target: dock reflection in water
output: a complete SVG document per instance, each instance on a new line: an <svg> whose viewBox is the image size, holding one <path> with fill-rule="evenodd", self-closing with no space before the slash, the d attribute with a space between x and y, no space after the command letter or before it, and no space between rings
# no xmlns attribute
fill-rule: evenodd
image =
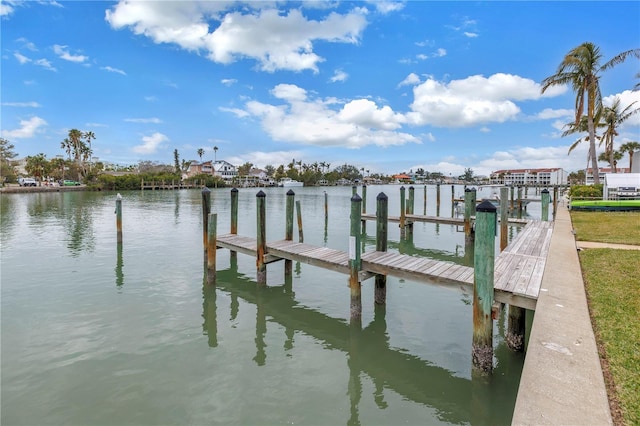
<svg viewBox="0 0 640 426"><path fill-rule="evenodd" d="M298 303L290 281L278 286L262 286L238 271L236 262L232 262L231 268L217 271L217 287L208 283L205 264L203 295L203 330L208 337L209 347L218 346L217 329L216 295L219 290L231 296L231 322L238 315L238 299L256 306L255 354L252 359L259 367L268 364L265 339L267 332L267 322L275 322L284 328L286 337L283 346L285 352L293 348L295 333L299 332L317 339L328 349L337 349L347 354L348 377L347 392L350 403L350 418L345 422L349 425L360 425L359 408L370 397L377 407L383 410L389 408L384 392L385 388L391 390L405 399L432 408L439 421L450 424L508 424L512 413L504 411L504 398L515 398L518 381L504 379L505 375L520 375L521 364L515 365L506 359L514 356L503 344L499 344L495 352L498 361L493 376L468 379L456 376L446 369L392 346L387 329L385 306L375 306L373 321L363 327L360 321L349 322L331 317ZM362 379L367 376L373 383L375 390L372 395L363 395ZM504 325L504 317L497 322Z"/></svg>

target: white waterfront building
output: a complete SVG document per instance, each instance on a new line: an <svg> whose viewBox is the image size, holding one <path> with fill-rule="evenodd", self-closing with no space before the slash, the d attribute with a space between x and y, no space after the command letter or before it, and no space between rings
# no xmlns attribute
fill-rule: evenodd
<svg viewBox="0 0 640 426"><path fill-rule="evenodd" d="M528 185L546 186L561 185L566 185L568 182L568 173L561 168L540 168L536 169L512 169L498 170L491 173L490 180L492 184L521 186Z"/></svg>

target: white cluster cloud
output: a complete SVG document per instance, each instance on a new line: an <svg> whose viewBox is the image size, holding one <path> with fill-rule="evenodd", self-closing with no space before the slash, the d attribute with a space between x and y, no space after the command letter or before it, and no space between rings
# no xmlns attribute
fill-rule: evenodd
<svg viewBox="0 0 640 426"><path fill-rule="evenodd" d="M132 150L134 153L143 154L152 154L156 152L160 147L161 149L162 144L169 141L169 139L166 135L156 132L151 135L142 137L142 144L133 147Z"/></svg>
<svg viewBox="0 0 640 426"><path fill-rule="evenodd" d="M40 131L42 127L46 126L48 123L43 119L37 116L34 116L29 119L25 120L20 120L19 124L19 128L12 130L2 130L2 137L8 139L24 139L33 137L36 133Z"/></svg>
<svg viewBox="0 0 640 426"><path fill-rule="evenodd" d="M83 63L87 61L90 57L83 55L75 55L69 52L68 46L66 46L55 44L53 47L54 53L59 57L64 60L77 63Z"/></svg>
<svg viewBox="0 0 640 426"><path fill-rule="evenodd" d="M366 24L366 9L357 8L346 14L330 13L322 20L311 20L306 18L299 9L290 9L287 14L275 9L270 2L249 2L243 10L230 10L233 4L224 2L133 2L122 0L116 6L106 11L106 19L114 29L130 28L134 33L148 37L157 43L172 43L190 51L205 51L208 58L216 62L227 64L245 58L251 58L258 61L260 69L265 71L288 70L296 71L309 70L318 71L318 64L324 60L313 51L313 41L319 41L357 44ZM210 32L208 20L219 21L219 26ZM393 4L384 2L384 11L395 10Z"/></svg>
<svg viewBox="0 0 640 426"><path fill-rule="evenodd" d="M307 91L295 85L287 84L279 84L271 92L275 98L283 100L286 104L272 105L253 100L246 103L244 109L230 109L226 108L221 110L234 113L239 117L246 116L257 118L261 123L263 128L274 140L320 146L343 146L349 148L359 148L369 145L388 146L405 144L410 142L421 143L420 139L410 134L397 131L406 120L402 114L395 113L389 106L380 107L372 101L365 99L359 99L347 102L341 102L334 98L318 99L309 97Z"/></svg>
<svg viewBox="0 0 640 426"><path fill-rule="evenodd" d="M14 52L14 57L17 59L19 63L23 65L28 63L32 63L36 65L44 68L51 71L57 71L57 69L52 65L50 61L44 58L34 60L18 52Z"/></svg>
<svg viewBox="0 0 640 426"><path fill-rule="evenodd" d="M566 91L565 87L557 86L541 95L540 90L540 85L532 80L510 74L498 73L487 78L480 75L471 76L465 79L451 81L447 83L428 78L425 82L416 85L413 90L414 100L410 107L413 111L406 115L410 122L417 125L432 125L438 127L468 127L493 122L501 123L509 120L513 120L519 115L521 111L514 101L535 100L544 97L555 96ZM410 75L402 84L408 81L415 81L416 75Z"/></svg>

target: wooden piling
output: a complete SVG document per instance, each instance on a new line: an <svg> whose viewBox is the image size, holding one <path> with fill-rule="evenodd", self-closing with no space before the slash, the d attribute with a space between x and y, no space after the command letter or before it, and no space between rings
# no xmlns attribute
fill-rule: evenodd
<svg viewBox="0 0 640 426"><path fill-rule="evenodd" d="M427 185L425 184L423 188L423 215L425 215L426 217L427 211Z"/></svg>
<svg viewBox="0 0 640 426"><path fill-rule="evenodd" d="M350 295L350 311L351 319L356 320L361 318L362 307L361 298L361 284L359 280L359 274L361 267L361 206L362 198L356 194L351 197L350 231L349 248L349 261L350 275L349 279Z"/></svg>
<svg viewBox="0 0 640 426"><path fill-rule="evenodd" d="M439 182L436 186L436 216L439 216L440 214L440 186Z"/></svg>
<svg viewBox="0 0 640 426"><path fill-rule="evenodd" d="M286 219L285 236L285 240L289 241L293 241L293 222L295 195L294 191L290 189L286 194ZM284 268L285 278L285 282L288 277L292 276L292 267L293 263L292 260L285 259Z"/></svg>
<svg viewBox="0 0 640 426"><path fill-rule="evenodd" d="M299 238L299 243L303 243L304 242L303 231L302 221L301 206L301 202L298 200L296 203L297 221Z"/></svg>
<svg viewBox="0 0 640 426"><path fill-rule="evenodd" d="M362 187L362 197L361 195L362 201L362 213L365 214L366 212L366 204L367 190L367 186L363 184Z"/></svg>
<svg viewBox="0 0 640 426"><path fill-rule="evenodd" d="M376 251L385 252L387 251L388 232L388 197L382 192L377 196L376 219ZM386 275L378 274L375 277L374 301L376 305L382 305L386 304Z"/></svg>
<svg viewBox="0 0 640 426"><path fill-rule="evenodd" d="M509 188L505 187L501 187L500 190L500 250L503 251L506 247L508 243L508 216L509 218L508 200Z"/></svg>
<svg viewBox="0 0 640 426"><path fill-rule="evenodd" d="M472 225L471 220L472 215L475 210L476 204L476 189L466 188L464 198L464 232L466 241L474 241L474 234Z"/></svg>
<svg viewBox="0 0 640 426"><path fill-rule="evenodd" d="M256 194L257 210L257 226L256 263L257 273L256 280L259 285L266 285L267 275L266 265L264 261L266 250L266 213L265 202L266 194L261 190Z"/></svg>
<svg viewBox="0 0 640 426"><path fill-rule="evenodd" d="M216 247L217 239L217 214L210 212L208 222L208 238L207 261L207 268L208 280L210 284L215 284L216 270L216 257L217 251Z"/></svg>
<svg viewBox="0 0 640 426"><path fill-rule="evenodd" d="M522 187L518 185L517 192L517 210L518 218L522 218L523 209L522 192Z"/></svg>
<svg viewBox="0 0 640 426"><path fill-rule="evenodd" d="M413 186L409 186L408 198L408 202L406 208L407 215L408 214L414 215L414 200L415 202L414 193L415 191Z"/></svg>
<svg viewBox="0 0 640 426"><path fill-rule="evenodd" d="M492 344L493 334L492 311L494 295L494 280L496 217L496 208L490 201L485 200L476 207L476 234L474 260L474 282L473 315L472 365L474 370L483 373L491 373L493 366L493 348Z"/></svg>
<svg viewBox="0 0 640 426"><path fill-rule="evenodd" d="M515 207L515 203L514 205L515 199L515 194L514 196L515 190L515 188L512 184L510 187L510 210L513 211Z"/></svg>
<svg viewBox="0 0 640 426"><path fill-rule="evenodd" d="M123 240L122 233L122 197L119 192L116 197L116 207L115 211L116 215L117 240L117 244L122 244Z"/></svg>
<svg viewBox="0 0 640 426"><path fill-rule="evenodd" d="M401 185L400 192L400 222L399 220L400 234L401 238L404 238L405 234L406 215L405 206L405 187Z"/></svg>
<svg viewBox="0 0 640 426"><path fill-rule="evenodd" d="M549 208L550 196L549 192L545 187L545 189L541 191L541 220L544 221L548 221L549 219Z"/></svg>
<svg viewBox="0 0 640 426"><path fill-rule="evenodd" d="M231 205L230 228L230 233L236 235L238 231L238 189L234 187L231 190ZM232 261L237 261L237 251L230 251L230 257Z"/></svg>
<svg viewBox="0 0 640 426"><path fill-rule="evenodd" d="M556 216L558 201L558 186L556 185L554 185L553 190L553 201L552 199L553 204L552 217L554 221L556 217Z"/></svg>
<svg viewBox="0 0 640 426"><path fill-rule="evenodd" d="M207 187L203 188L201 193L202 199L202 207L203 229L203 243L204 251L207 252L208 236L208 218L211 208L211 203L210 198L211 192Z"/></svg>
<svg viewBox="0 0 640 426"><path fill-rule="evenodd" d="M352 187L352 196L357 194L357 187L358 186L354 185Z"/></svg>

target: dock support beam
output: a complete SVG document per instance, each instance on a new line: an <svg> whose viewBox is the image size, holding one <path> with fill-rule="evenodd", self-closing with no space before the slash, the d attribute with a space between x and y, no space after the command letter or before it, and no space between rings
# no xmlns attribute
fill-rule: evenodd
<svg viewBox="0 0 640 426"><path fill-rule="evenodd" d="M472 355L472 369L481 373L491 373L493 366L493 325L492 310L494 298L495 239L496 229L496 208L490 201L486 200L476 207L476 234L474 260L473 326Z"/></svg>
<svg viewBox="0 0 640 426"><path fill-rule="evenodd" d="M441 194L440 190L440 186L439 182L436 186L436 216L440 216L440 194Z"/></svg>
<svg viewBox="0 0 640 426"><path fill-rule="evenodd" d="M377 197L376 220L376 251L385 252L387 251L388 232L388 197L382 191ZM374 300L376 305L382 305L386 304L386 275L380 274L375 275L375 287Z"/></svg>
<svg viewBox="0 0 640 426"><path fill-rule="evenodd" d="M509 210L508 205L509 187L501 187L500 190L500 250L503 251L507 247L508 243L508 226Z"/></svg>
<svg viewBox="0 0 640 426"><path fill-rule="evenodd" d="M414 215L412 214L414 214L415 190L413 186L409 187L408 199L408 203L406 207L406 214ZM409 236L410 238L413 234L413 222L411 221L407 221L406 220L405 225L408 231Z"/></svg>
<svg viewBox="0 0 640 426"><path fill-rule="evenodd" d="M259 285L266 285L267 279L267 274L266 265L264 261L266 250L266 214L265 201L266 195L263 191L259 191L256 196L257 206L257 228L256 267L257 271L256 280Z"/></svg>
<svg viewBox="0 0 640 426"><path fill-rule="evenodd" d="M406 220L405 201L405 187L401 185L400 190L400 221L399 225L400 229L400 236L402 240L405 236L405 224Z"/></svg>
<svg viewBox="0 0 640 426"><path fill-rule="evenodd" d="M362 200L360 196L356 194L351 197L350 233L349 246L349 262L350 274L349 278L350 296L350 314L351 320L360 320L362 312L361 289L361 284L359 280L359 273L361 269L361 206Z"/></svg>
<svg viewBox="0 0 640 426"><path fill-rule="evenodd" d="M237 236L238 228L238 188L231 188L231 206L230 233ZM237 251L230 251L230 258L232 262L237 262Z"/></svg>
<svg viewBox="0 0 640 426"><path fill-rule="evenodd" d="M216 263L217 247L216 249L217 241L217 214L211 213L210 212L208 222L208 238L207 261L207 276L209 284L215 284L216 278Z"/></svg>
<svg viewBox="0 0 640 426"><path fill-rule="evenodd" d="M286 194L286 215L285 240L289 241L293 241L293 217L294 205L295 193L290 189ZM285 259L284 265L285 281L292 276L292 260Z"/></svg>
<svg viewBox="0 0 640 426"><path fill-rule="evenodd" d="M304 240L303 233L302 219L301 206L299 199L296 203L297 219L298 229L299 239L299 243L303 243Z"/></svg>
<svg viewBox="0 0 640 426"><path fill-rule="evenodd" d="M466 243L474 240L474 233L471 221L471 216L475 209L476 205L476 189L466 188L464 198L464 231Z"/></svg>
<svg viewBox="0 0 640 426"><path fill-rule="evenodd" d="M541 220L544 221L548 221L549 219L549 210L550 196L549 192L545 187L545 189L541 191Z"/></svg>
<svg viewBox="0 0 640 426"><path fill-rule="evenodd" d="M210 199L211 191L206 187L201 191L202 201L202 209L203 231L203 246L205 254L207 250L208 238L208 218L210 211L211 207L211 203Z"/></svg>
<svg viewBox="0 0 640 426"><path fill-rule="evenodd" d="M558 204L558 186L556 185L554 185L553 190L553 208L552 215L554 221L556 217L557 208Z"/></svg>
<svg viewBox="0 0 640 426"><path fill-rule="evenodd" d="M121 245L123 241L122 232L122 197L119 192L116 197L116 206L115 210L116 216L117 240L117 245Z"/></svg>
<svg viewBox="0 0 640 426"><path fill-rule="evenodd" d="M427 211L427 185L425 184L423 188L423 215L425 215L426 217Z"/></svg>

